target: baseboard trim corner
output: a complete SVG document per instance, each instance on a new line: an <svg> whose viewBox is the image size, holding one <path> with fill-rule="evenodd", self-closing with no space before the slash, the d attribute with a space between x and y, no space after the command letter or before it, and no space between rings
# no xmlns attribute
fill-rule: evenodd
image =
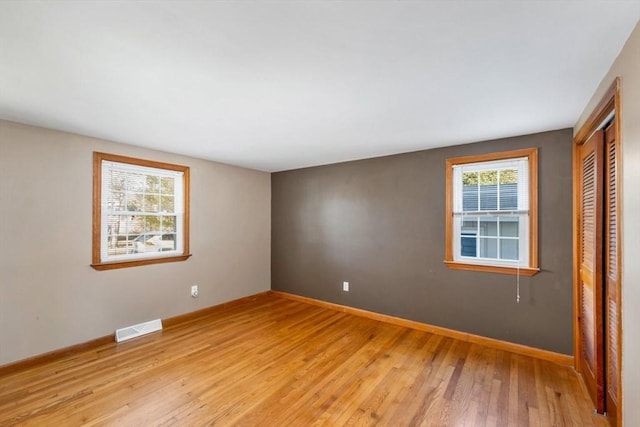
<svg viewBox="0 0 640 427"><path fill-rule="evenodd" d="M162 320L163 327L167 328L186 323L196 320L201 317L209 315L217 311L234 307L254 301L258 298L268 295L270 291L265 291L259 293L250 295L202 309L171 317Z"/></svg>
<svg viewBox="0 0 640 427"><path fill-rule="evenodd" d="M279 291L272 290L268 292L275 296L326 308L371 319L427 332L456 339L462 341L473 343L500 350L548 361L561 365L574 368L574 357L572 356L496 339L463 332L388 315L329 302Z"/></svg>

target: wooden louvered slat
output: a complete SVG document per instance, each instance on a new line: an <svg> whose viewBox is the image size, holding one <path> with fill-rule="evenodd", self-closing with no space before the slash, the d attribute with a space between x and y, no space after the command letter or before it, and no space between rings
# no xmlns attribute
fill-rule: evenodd
<svg viewBox="0 0 640 427"><path fill-rule="evenodd" d="M594 332L594 315L592 307L593 307L593 294L589 286L586 286L583 282L583 290L581 294L581 315L583 322L583 326L581 329L582 340L583 344L582 349L585 363L591 372L594 372L595 364L594 355L595 351Z"/></svg>
<svg viewBox="0 0 640 427"><path fill-rule="evenodd" d="M607 273L609 277L615 279L618 271L617 266L617 254L618 256L617 245L618 236L617 229L618 225L617 216L617 197L616 162L616 143L610 143L607 147L607 211L608 216L607 221L608 226L607 247L608 256Z"/></svg>
<svg viewBox="0 0 640 427"><path fill-rule="evenodd" d="M582 262L589 270L593 270L593 252L595 216L595 182L594 178L595 170L595 153L591 152L583 161L582 198L582 252Z"/></svg>
<svg viewBox="0 0 640 427"><path fill-rule="evenodd" d="M619 379L620 363L620 325L619 258L619 239L617 165L618 148L616 139L615 120L605 131L605 234L604 242L605 260L606 330L607 335L606 342L606 365L607 369L606 382L606 410L615 426L617 421L620 391Z"/></svg>
<svg viewBox="0 0 640 427"><path fill-rule="evenodd" d="M603 163L604 133L598 130L587 142L580 147L579 204L580 209L579 224L580 263L579 280L579 299L578 322L580 342L578 366L583 374L587 388L599 413L605 413L605 365L604 344L603 279L601 274L603 266L603 197Z"/></svg>
<svg viewBox="0 0 640 427"><path fill-rule="evenodd" d="M608 377L607 386L608 384L608 392L613 400L617 403L618 389L618 337L618 331L617 327L618 323L618 306L616 300L609 299L608 304L608 349L607 353Z"/></svg>

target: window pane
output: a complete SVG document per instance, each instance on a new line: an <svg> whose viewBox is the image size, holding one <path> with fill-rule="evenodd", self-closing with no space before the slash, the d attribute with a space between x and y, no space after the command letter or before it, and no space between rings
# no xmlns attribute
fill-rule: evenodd
<svg viewBox="0 0 640 427"><path fill-rule="evenodd" d="M478 172L465 172L462 177L463 185L463 192L462 197L463 211L478 211Z"/></svg>
<svg viewBox="0 0 640 427"><path fill-rule="evenodd" d="M128 193L126 196L126 210L130 212L143 212L143 194L139 193Z"/></svg>
<svg viewBox="0 0 640 427"><path fill-rule="evenodd" d="M167 234L162 234L161 239L162 251L172 250L176 250L175 243L175 234L169 233L165 233Z"/></svg>
<svg viewBox="0 0 640 427"><path fill-rule="evenodd" d="M125 190L126 174L121 171L109 170L109 175L107 179L109 187L113 191L119 191L121 192Z"/></svg>
<svg viewBox="0 0 640 427"><path fill-rule="evenodd" d="M159 212L160 210L160 200L158 195L152 195L146 194L144 197L144 211L147 212Z"/></svg>
<svg viewBox="0 0 640 427"><path fill-rule="evenodd" d="M175 233L177 231L176 228L176 217L174 216L163 216L162 219L161 223L161 227L163 232L171 232Z"/></svg>
<svg viewBox="0 0 640 427"><path fill-rule="evenodd" d="M497 236L498 219L495 217L490 217L486 218L480 218L480 236Z"/></svg>
<svg viewBox="0 0 640 427"><path fill-rule="evenodd" d="M128 234L135 234L137 235L144 232L144 228L145 224L144 220L144 216L138 215L127 217L128 221Z"/></svg>
<svg viewBox="0 0 640 427"><path fill-rule="evenodd" d="M164 194L174 194L174 187L175 179L170 177L162 177L161 180L161 193Z"/></svg>
<svg viewBox="0 0 640 427"><path fill-rule="evenodd" d="M498 171L484 171L479 174L480 182L480 210L497 210L498 206L497 183L497 179Z"/></svg>
<svg viewBox="0 0 640 427"><path fill-rule="evenodd" d="M462 233L472 233L473 235L477 234L478 218L479 217L464 217L463 221L462 222Z"/></svg>
<svg viewBox="0 0 640 427"><path fill-rule="evenodd" d="M495 170L487 170L489 171L484 171L480 172L479 178L480 180L480 185L497 185L498 181L498 172Z"/></svg>
<svg viewBox="0 0 640 427"><path fill-rule="evenodd" d="M505 237L519 237L519 218L513 218L505 217L507 218L500 217L500 236Z"/></svg>
<svg viewBox="0 0 640 427"><path fill-rule="evenodd" d="M146 193L158 193L160 189L160 179L158 176L148 175L146 178Z"/></svg>
<svg viewBox="0 0 640 427"><path fill-rule="evenodd" d="M163 196L165 195L161 196L161 211L171 213L175 212L174 201L174 197L172 196Z"/></svg>
<svg viewBox="0 0 640 427"><path fill-rule="evenodd" d="M518 239L500 239L500 245L501 259L517 260L519 259L518 248Z"/></svg>
<svg viewBox="0 0 640 427"><path fill-rule="evenodd" d="M116 191L110 191L107 195L107 208L111 211L119 211L124 210L125 194L124 192Z"/></svg>
<svg viewBox="0 0 640 427"><path fill-rule="evenodd" d="M497 238L480 238L480 257L485 258L497 258Z"/></svg>
<svg viewBox="0 0 640 427"><path fill-rule="evenodd" d="M460 249L461 251L460 255L467 257L477 257L476 241L476 237L478 230L478 217L465 217L462 222L461 231Z"/></svg>
<svg viewBox="0 0 640 427"><path fill-rule="evenodd" d="M500 210L518 210L518 169L506 169L500 171L500 187L499 191L500 195Z"/></svg>
<svg viewBox="0 0 640 427"><path fill-rule="evenodd" d="M463 207L463 211L478 211L478 193L479 189L478 186L463 186L463 193L462 197Z"/></svg>
<svg viewBox="0 0 640 427"><path fill-rule="evenodd" d="M146 179L146 175L133 173L121 172L126 174L126 190L133 192L142 193L145 189Z"/></svg>
<svg viewBox="0 0 640 427"><path fill-rule="evenodd" d="M518 210L518 184L505 184L500 186L500 210Z"/></svg>
<svg viewBox="0 0 640 427"><path fill-rule="evenodd" d="M107 215L107 234L109 238L115 235L126 235L128 230L128 224L126 215Z"/></svg>
<svg viewBox="0 0 640 427"><path fill-rule="evenodd" d="M148 232L137 237L134 242L134 253L162 252L174 250L176 249L175 234L171 233L166 234L154 232Z"/></svg>
<svg viewBox="0 0 640 427"><path fill-rule="evenodd" d="M476 250L476 237L470 237L463 234L461 237L461 256L468 257L477 257Z"/></svg>
<svg viewBox="0 0 640 427"><path fill-rule="evenodd" d="M107 215L107 253L110 255L118 255L130 253L130 242L135 236L130 236L130 223L128 215Z"/></svg>
<svg viewBox="0 0 640 427"><path fill-rule="evenodd" d="M157 216L145 216L145 232L158 232L160 231L161 221L161 217Z"/></svg>
<svg viewBox="0 0 640 427"><path fill-rule="evenodd" d="M464 172L463 175L463 186L477 186L478 184L478 172Z"/></svg>
<svg viewBox="0 0 640 427"><path fill-rule="evenodd" d="M499 180L501 185L508 184L517 184L518 182L518 171L515 167L511 169L504 169L500 171L500 178Z"/></svg>

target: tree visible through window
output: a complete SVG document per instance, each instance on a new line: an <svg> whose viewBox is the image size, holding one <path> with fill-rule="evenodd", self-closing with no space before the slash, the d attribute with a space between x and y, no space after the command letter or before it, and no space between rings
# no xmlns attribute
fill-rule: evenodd
<svg viewBox="0 0 640 427"><path fill-rule="evenodd" d="M114 268L151 263L186 260L188 252L188 187L189 169L186 167L98 153L94 153L94 237L93 266L99 269Z"/></svg>
<svg viewBox="0 0 640 427"><path fill-rule="evenodd" d="M537 182L537 150L519 150L511 152L451 159L447 159L447 240L445 260L450 267L511 273L512 269L521 270L527 275L527 270L537 271Z"/></svg>

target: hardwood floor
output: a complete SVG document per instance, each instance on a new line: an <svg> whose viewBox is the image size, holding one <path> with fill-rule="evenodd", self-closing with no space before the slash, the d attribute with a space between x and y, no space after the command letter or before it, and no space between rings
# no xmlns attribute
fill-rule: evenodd
<svg viewBox="0 0 640 427"><path fill-rule="evenodd" d="M591 404L574 371L560 365L298 302L265 294L251 300L220 307L207 316L171 326L161 332L120 344L111 343L51 362L0 376L0 425L64 426L93 425L148 426L246 425L251 426L377 425L386 426L607 426L607 421L591 413Z"/></svg>

